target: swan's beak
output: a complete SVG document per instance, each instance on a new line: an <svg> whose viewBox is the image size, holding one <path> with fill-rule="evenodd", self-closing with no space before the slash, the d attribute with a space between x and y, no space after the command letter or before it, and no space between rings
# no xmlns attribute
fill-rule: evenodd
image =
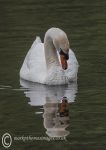
<svg viewBox="0 0 106 150"><path fill-rule="evenodd" d="M63 69L66 70L68 67L67 61L64 55L60 55L61 64Z"/></svg>

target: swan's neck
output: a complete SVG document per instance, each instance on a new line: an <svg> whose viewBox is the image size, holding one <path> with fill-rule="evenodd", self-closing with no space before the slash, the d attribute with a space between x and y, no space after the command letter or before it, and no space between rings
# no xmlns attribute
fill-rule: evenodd
<svg viewBox="0 0 106 150"><path fill-rule="evenodd" d="M59 65L59 61L58 57L57 52L53 44L53 39L50 35L49 37L49 33L48 35L47 33L44 39L44 44L45 56L47 68L48 70L53 64L58 65Z"/></svg>

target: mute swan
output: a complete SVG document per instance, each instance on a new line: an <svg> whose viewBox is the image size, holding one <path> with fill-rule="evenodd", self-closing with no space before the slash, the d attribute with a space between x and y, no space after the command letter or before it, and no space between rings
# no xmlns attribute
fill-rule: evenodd
<svg viewBox="0 0 106 150"><path fill-rule="evenodd" d="M44 38L44 42L43 44L38 36L35 41L33 43L26 56L22 66L20 70L20 78L30 81L34 82L43 83L41 84L56 85L67 84L71 81L73 81L77 80L78 64L77 60L74 53L69 47L69 42L67 36L65 32L58 28L50 28L46 33Z"/></svg>

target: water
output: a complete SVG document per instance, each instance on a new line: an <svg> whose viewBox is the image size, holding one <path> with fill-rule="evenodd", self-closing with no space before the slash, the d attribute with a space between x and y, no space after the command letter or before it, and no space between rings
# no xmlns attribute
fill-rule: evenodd
<svg viewBox="0 0 106 150"><path fill-rule="evenodd" d="M49 107L45 102L47 98L51 99L53 97L52 109L56 107L55 113L57 109L56 117L59 113L59 109L56 105L60 106L62 98L62 96L67 96L68 100L69 113L66 118L67 122L64 131L67 131L67 135L65 140L49 141L44 140L42 141L13 141L10 149L20 150L51 149L82 149L92 149L99 150L106 149L105 140L106 142L106 100L105 102L106 96L106 71L105 67L106 61L106 49L105 51L106 43L106 0L93 0L67 0L65 1L61 0L55 1L45 0L24 0L20 1L12 0L0 0L0 71L0 138L6 132L10 133L12 137L17 136L30 136L28 135L39 137L47 137L47 128L44 124L44 119L43 115ZM52 26L58 27L64 30L68 35L71 47L75 53L80 65L78 77L78 87L75 85L73 91L71 86L67 87L66 86L49 88L38 85L39 89L38 91L33 83L27 87L22 87L20 84L19 75L19 71L26 53L37 35L40 35L43 41L45 31ZM36 106L34 102L43 102L45 103ZM36 96L35 100L31 100L31 93L34 97ZM3 147L0 143L0 149L3 150ZM73 95L73 101L70 100ZM77 87L79 89L77 94ZM58 120L62 118L57 117ZM64 94L66 91L67 95Z"/></svg>

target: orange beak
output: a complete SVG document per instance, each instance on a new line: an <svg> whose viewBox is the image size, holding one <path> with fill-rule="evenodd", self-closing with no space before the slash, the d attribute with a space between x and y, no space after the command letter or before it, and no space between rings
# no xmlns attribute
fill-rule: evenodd
<svg viewBox="0 0 106 150"><path fill-rule="evenodd" d="M66 60L64 55L60 55L61 64L63 69L66 70L68 67L67 60Z"/></svg>

